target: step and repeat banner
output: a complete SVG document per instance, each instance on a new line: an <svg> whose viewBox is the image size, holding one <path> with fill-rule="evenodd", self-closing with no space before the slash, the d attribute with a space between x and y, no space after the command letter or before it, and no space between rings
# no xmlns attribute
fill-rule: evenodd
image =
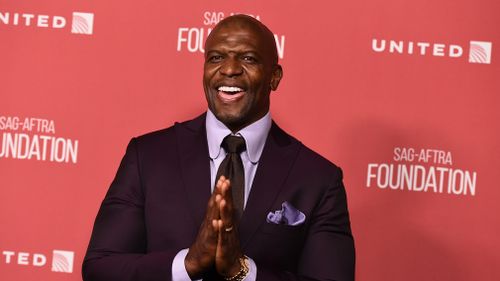
<svg viewBox="0 0 500 281"><path fill-rule="evenodd" d="M356 280L500 280L500 221L498 217L500 150L500 1L493 0L398 1L394 0L314 1L283 0L87 1L80 0L20 1L0 0L0 279L8 281L27 280L81 280L81 266L96 213L116 170L130 138L195 117L206 109L202 83L204 40L218 21L235 13L248 14L265 23L273 31L284 75L278 91L272 93L272 116L278 124L313 149L343 168L357 253Z"/></svg>

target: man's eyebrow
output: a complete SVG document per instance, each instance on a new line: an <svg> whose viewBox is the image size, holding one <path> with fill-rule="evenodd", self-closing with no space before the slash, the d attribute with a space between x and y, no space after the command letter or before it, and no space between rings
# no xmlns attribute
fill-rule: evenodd
<svg viewBox="0 0 500 281"><path fill-rule="evenodd" d="M209 50L205 52L207 53L205 54L216 53L220 53L220 51L216 50Z"/></svg>
<svg viewBox="0 0 500 281"><path fill-rule="evenodd" d="M244 51L240 53L239 56L250 56L255 58L259 60L261 60L264 56L265 58L265 54L260 53L256 51Z"/></svg>
<svg viewBox="0 0 500 281"><path fill-rule="evenodd" d="M209 55L220 54L221 54L221 52L217 50L208 50L210 51L205 51L205 56L208 57Z"/></svg>
<svg viewBox="0 0 500 281"><path fill-rule="evenodd" d="M246 55L251 55L259 57L262 55L258 54L260 53L253 50L248 50L250 51L243 51L239 53Z"/></svg>

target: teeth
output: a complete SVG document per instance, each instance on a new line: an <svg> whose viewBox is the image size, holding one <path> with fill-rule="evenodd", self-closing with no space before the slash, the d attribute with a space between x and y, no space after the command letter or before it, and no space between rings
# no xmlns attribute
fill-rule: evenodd
<svg viewBox="0 0 500 281"><path fill-rule="evenodd" d="M244 91L244 90L238 87L222 86L218 88L219 91L228 92L240 92Z"/></svg>

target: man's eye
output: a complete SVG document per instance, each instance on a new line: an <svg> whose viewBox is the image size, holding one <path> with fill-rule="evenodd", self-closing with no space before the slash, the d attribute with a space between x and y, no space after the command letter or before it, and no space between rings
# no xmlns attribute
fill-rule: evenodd
<svg viewBox="0 0 500 281"><path fill-rule="evenodd" d="M253 63L257 61L256 58L255 58L251 56L244 56L243 59L245 62L249 62Z"/></svg>
<svg viewBox="0 0 500 281"><path fill-rule="evenodd" d="M218 62L222 60L224 58L220 55L213 55L215 56L210 56L209 59L210 62Z"/></svg>

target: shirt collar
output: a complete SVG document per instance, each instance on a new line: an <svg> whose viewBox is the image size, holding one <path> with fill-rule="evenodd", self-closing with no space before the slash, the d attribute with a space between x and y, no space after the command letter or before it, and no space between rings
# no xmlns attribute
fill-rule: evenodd
<svg viewBox="0 0 500 281"><path fill-rule="evenodd" d="M235 133L234 135L240 135L245 139L247 150L248 159L254 164L258 163L262 153L268 133L271 127L272 122L270 112L268 112L265 116ZM215 159L219 157L221 149L221 143L226 136L232 133L222 122L218 120L212 112L208 109L206 117L206 124L207 138L210 158Z"/></svg>

